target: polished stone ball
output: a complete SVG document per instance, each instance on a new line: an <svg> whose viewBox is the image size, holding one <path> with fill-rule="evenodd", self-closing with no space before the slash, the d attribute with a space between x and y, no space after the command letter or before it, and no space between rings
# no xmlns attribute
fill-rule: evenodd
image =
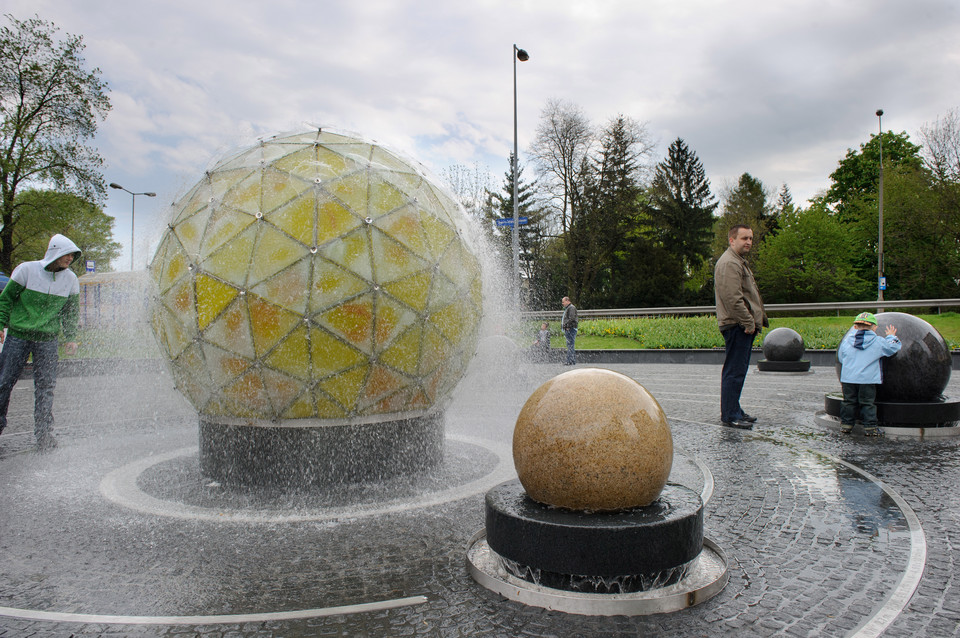
<svg viewBox="0 0 960 638"><path fill-rule="evenodd" d="M803 339L800 334L791 328L779 327L769 332L763 340L762 350L765 358L769 361L800 361L805 351L805 347Z"/></svg>
<svg viewBox="0 0 960 638"><path fill-rule="evenodd" d="M519 479L530 498L543 504L583 511L614 511L649 505L660 495L670 473L673 454L672 436L664 413L657 401L644 387L629 377L609 370L585 368L570 371L549 380L532 393L520 412L513 437L513 456Z"/></svg>
<svg viewBox="0 0 960 638"><path fill-rule="evenodd" d="M877 394L877 400L889 402L925 402L939 400L950 379L952 362L948 346L937 330L927 322L915 316L898 312L884 312L876 315L879 335L885 335L885 326L894 325L903 346L898 353L882 360L883 380ZM841 367L838 361L836 367L839 378Z"/></svg>

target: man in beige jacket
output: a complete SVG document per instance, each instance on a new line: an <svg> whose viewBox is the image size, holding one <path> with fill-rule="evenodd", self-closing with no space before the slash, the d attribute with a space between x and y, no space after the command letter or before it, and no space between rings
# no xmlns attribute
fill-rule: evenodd
<svg viewBox="0 0 960 638"><path fill-rule="evenodd" d="M749 365L753 343L763 328L769 325L754 277L745 258L753 244L753 231L748 225L736 225L730 229L728 236L728 248L718 260L715 269L715 294L718 323L725 342L725 358L722 370L721 385L721 421L725 426L751 430L756 418L745 413L740 406L740 397Z"/></svg>

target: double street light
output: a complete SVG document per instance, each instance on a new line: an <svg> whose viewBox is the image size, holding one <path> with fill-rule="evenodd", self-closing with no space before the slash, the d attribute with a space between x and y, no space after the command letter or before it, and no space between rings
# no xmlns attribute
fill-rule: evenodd
<svg viewBox="0 0 960 638"><path fill-rule="evenodd" d="M519 297L520 285L519 258L519 236L518 189L518 148L517 105L517 60L522 62L528 60L529 56L527 52L514 44L512 49L514 90L514 147L512 161L513 193L513 210L512 243L514 294L514 305L519 311L520 305Z"/></svg>
<svg viewBox="0 0 960 638"><path fill-rule="evenodd" d="M156 197L156 193L152 192L133 192L116 183L109 183L110 188L122 190L132 195L131 216L131 226L130 265L131 272L134 270L134 230L135 208L135 199L137 195L144 195L150 197Z"/></svg>

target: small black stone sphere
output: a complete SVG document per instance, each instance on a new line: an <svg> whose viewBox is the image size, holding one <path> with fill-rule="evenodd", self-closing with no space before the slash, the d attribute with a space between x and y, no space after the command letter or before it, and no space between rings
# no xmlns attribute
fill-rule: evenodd
<svg viewBox="0 0 960 638"><path fill-rule="evenodd" d="M878 323L877 333L881 336L885 335L885 327L892 324L897 330L897 336L902 343L901 350L896 354L881 360L882 382L877 394L877 401L894 402L927 402L939 400L950 379L952 364L951 354L945 341L936 329L927 322L909 314L897 312L884 312L876 315ZM839 379L841 365L837 361L836 368Z"/></svg>
<svg viewBox="0 0 960 638"><path fill-rule="evenodd" d="M786 327L779 327L769 332L763 340L762 351L765 358L769 361L800 361L805 352L804 342L800 334L794 330Z"/></svg>

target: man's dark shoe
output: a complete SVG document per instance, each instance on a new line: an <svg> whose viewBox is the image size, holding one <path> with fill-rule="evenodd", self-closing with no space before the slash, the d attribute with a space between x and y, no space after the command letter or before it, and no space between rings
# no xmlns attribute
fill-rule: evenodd
<svg viewBox="0 0 960 638"><path fill-rule="evenodd" d="M723 426L732 428L748 430L752 429L752 423L747 422L742 420L738 420L734 421L723 421L721 422Z"/></svg>
<svg viewBox="0 0 960 638"><path fill-rule="evenodd" d="M744 421L748 423L754 423L757 421L757 417L752 416L745 413L744 412L739 420Z"/></svg>

